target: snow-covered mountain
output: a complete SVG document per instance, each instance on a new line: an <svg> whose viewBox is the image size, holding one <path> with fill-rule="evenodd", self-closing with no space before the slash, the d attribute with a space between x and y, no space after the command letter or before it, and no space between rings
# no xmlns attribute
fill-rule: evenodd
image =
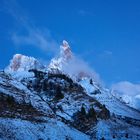
<svg viewBox="0 0 140 140"><path fill-rule="evenodd" d="M67 73L72 77L76 79L88 78L92 76L93 76L91 71L85 63L84 65L84 62L76 57L72 52L70 47L67 41L63 40L62 45L60 47L60 51L57 57L53 58L50 63L48 67L48 70L51 71L58 71L58 70L62 71L67 74Z"/></svg>
<svg viewBox="0 0 140 140"><path fill-rule="evenodd" d="M33 75L27 71L29 70L32 69L39 69L37 70L41 69L41 70L45 69L45 66L38 61L38 60L33 57L29 57L21 54L15 54L11 60L9 66L6 67L4 71L7 73L11 74L14 77L18 79L20 79L31 76Z"/></svg>
<svg viewBox="0 0 140 140"><path fill-rule="evenodd" d="M75 57L70 48L69 44L64 40L63 43L60 47L60 53L57 57L52 59L48 67L42 65L39 61L32 57L25 56L20 54L15 55L11 61L10 64L5 70L0 72L0 140L31 140L29 139L38 140L101 140L110 140L114 139L121 140L129 139L130 140L136 140L140 139L140 111L130 107L119 99L107 89L106 89L94 79L94 75L80 67L75 69L74 65ZM71 69L67 70L70 64ZM80 72L86 73L80 75ZM73 69L73 73L69 71Z"/></svg>
<svg viewBox="0 0 140 140"><path fill-rule="evenodd" d="M13 58L10 63L10 64L7 68L6 70L11 72L15 72L16 70L16 72L27 71L30 69L43 69L44 67L38 60L33 57L23 56L25 55L19 54L15 54L13 57Z"/></svg>
<svg viewBox="0 0 140 140"><path fill-rule="evenodd" d="M72 59L73 59L74 56L73 55L69 45L67 41L63 40L63 42L61 46L60 47L60 55L59 53L58 57L52 59L48 67L49 70L63 70L64 66Z"/></svg>

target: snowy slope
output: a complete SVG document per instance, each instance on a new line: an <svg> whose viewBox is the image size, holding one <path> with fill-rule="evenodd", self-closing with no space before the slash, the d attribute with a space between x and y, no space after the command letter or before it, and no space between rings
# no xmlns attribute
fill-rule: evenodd
<svg viewBox="0 0 140 140"><path fill-rule="evenodd" d="M75 62L79 62L75 58L67 41L63 41L63 43L60 47L60 52L58 57L52 59L47 69L39 61L32 57L25 56L20 54L16 54L11 61L9 66L5 70L0 72L0 139L5 140L14 139L23 140L21 139L50 140L75 140L98 139L96 140L105 139L109 140L116 139L118 140L123 139L135 140L140 139L139 130L140 132L140 111L132 108L127 104L120 100L109 90L105 88L93 78L95 76L88 72L83 70L85 69L79 67L78 69L74 70ZM32 69L32 72L28 71Z"/></svg>
<svg viewBox="0 0 140 140"><path fill-rule="evenodd" d="M48 120L50 121L46 123L36 123L23 120L17 119L0 119L0 139L7 140L12 140L16 139L23 140L64 140L68 139L79 140L89 140L89 136L86 135L80 132L75 129L69 127L63 123L59 121L52 120Z"/></svg>
<svg viewBox="0 0 140 140"><path fill-rule="evenodd" d="M120 138L125 139L125 138L129 132L129 139L136 139L140 138L139 134L140 126L140 121L138 121L140 113L133 109L122 103L114 97L109 95L109 91L101 89L96 85L91 85L87 79L82 83L78 82L85 88L86 93L79 87L73 85L73 89L68 89L69 82L63 79L59 78L55 75L51 79L49 78L48 84L51 80L54 84L58 84L65 88L66 86L68 91L65 91L63 99L59 100L47 100L46 96L49 94L47 91L45 93L41 90L37 92L32 88L28 89L24 80L24 84L17 80L12 78L11 76L1 72L0 75L0 96L2 94L12 96L17 102L21 103L25 102L25 104L31 103L31 105L38 111L37 115L40 111L44 114L37 116L32 116L31 120L35 120L30 122L30 117L21 112L20 118L17 112L17 119L12 118L12 119L9 118L7 112L2 113L0 117L0 128L1 126L0 133L2 139L40 139L38 138L46 139L51 138L49 139L53 140L58 138L63 140L67 138L76 140L83 139L99 139L103 138L111 140L114 135L119 140ZM92 104L97 111L101 111L100 103L105 104L112 114L111 118L106 120L102 119L99 117L96 125L86 119L86 123L83 119L82 123L88 124L86 132L83 133L83 130L77 126L70 125L73 120L73 116L76 112L80 110L83 103L87 113ZM101 93L97 94L93 94L92 90L99 88ZM98 106L96 101L95 98L100 102ZM122 134L122 128L128 128L124 129ZM18 129L18 133L14 132ZM4 133L8 131L8 134ZM92 88L88 87L93 86ZM112 116L113 114L116 116ZM34 78L31 79L34 80Z"/></svg>
<svg viewBox="0 0 140 140"><path fill-rule="evenodd" d="M135 118L140 119L140 111L136 110L137 109L132 108L123 102L121 101L113 95L110 91L110 90L103 88L98 87L95 82L92 86L92 83L91 85L89 79L85 79L79 82L85 89L89 96L93 97L94 98L100 102L100 103L105 105L110 111L111 112L117 114L115 115L120 115L132 118ZM96 94L95 91L97 90L101 91L100 92Z"/></svg>
<svg viewBox="0 0 140 140"><path fill-rule="evenodd" d="M134 109L130 107L126 104L123 102L122 102L112 95L111 94L110 92L103 92L103 94L97 95L95 97L97 100L103 104L105 104L108 109L113 113L115 113L115 114L124 116L137 119L140 119L140 111Z"/></svg>

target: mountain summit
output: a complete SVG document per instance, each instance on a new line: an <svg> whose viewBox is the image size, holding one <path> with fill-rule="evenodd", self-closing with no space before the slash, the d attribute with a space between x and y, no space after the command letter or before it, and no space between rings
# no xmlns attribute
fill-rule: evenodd
<svg viewBox="0 0 140 140"><path fill-rule="evenodd" d="M6 68L7 71L12 72L29 71L27 70L31 69L43 69L44 67L38 60L33 57L29 57L21 54L16 54L12 57L14 58L10 61L10 65Z"/></svg>
<svg viewBox="0 0 140 140"><path fill-rule="evenodd" d="M33 57L26 56L21 54L15 54L11 60L10 59L10 64L3 70L7 73L8 73L14 77L14 78L21 79L23 78L32 76L32 73L27 72L31 69L39 69L37 70L41 69L41 70L45 69L45 66L38 61L38 60Z"/></svg>
<svg viewBox="0 0 140 140"><path fill-rule="evenodd" d="M73 55L70 47L67 41L63 40L62 45L60 45L60 51L57 57L53 58L50 63L48 67L48 70L61 70L61 72L64 68L73 57Z"/></svg>
<svg viewBox="0 0 140 140"><path fill-rule="evenodd" d="M66 59L67 60L71 59L72 57L72 53L69 45L67 41L63 40L63 43L60 47L60 56Z"/></svg>
<svg viewBox="0 0 140 140"><path fill-rule="evenodd" d="M48 67L49 72L50 71L54 70L52 71L56 71L58 70L63 72L69 75L75 79L89 78L90 76L90 78L95 76L96 77L93 73L93 72L88 66L85 62L75 56L70 47L68 42L64 40L63 41L61 46L60 44L60 51L57 57L53 58L50 63Z"/></svg>

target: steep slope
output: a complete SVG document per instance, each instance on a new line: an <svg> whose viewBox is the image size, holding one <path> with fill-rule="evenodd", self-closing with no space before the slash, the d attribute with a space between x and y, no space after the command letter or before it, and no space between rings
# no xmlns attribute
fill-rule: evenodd
<svg viewBox="0 0 140 140"><path fill-rule="evenodd" d="M40 131L36 136L36 130L40 128L47 133L46 130L48 130L49 126L52 125L52 130L56 131L57 135L62 139L90 139L90 134L94 133L89 131L91 127L95 126L97 119L97 114L100 118L101 111L103 111L103 115L101 115L104 118L109 118L109 115L104 114L109 113L108 110L95 100L86 94L83 88L78 84L74 82L71 78L64 74L60 73L55 74L53 73L45 73L41 71L32 70L33 73L38 73L34 76L29 78L25 78L20 81L18 81L10 75L4 72L0 72L0 113L1 111L0 118L0 125L1 129L0 133L2 139L6 138L7 139L22 139L19 134L12 135L15 131L17 129L22 133L22 137L26 137L26 129L29 130L30 128L33 132L28 134L32 135L29 137L39 137L42 135ZM60 125L68 131L67 134L63 131L61 132L56 129ZM49 136L42 136L46 139L50 138L55 140L56 136L47 135ZM78 134L77 138L72 136L76 135L74 134ZM5 132L9 131L8 134ZM35 125L37 123L40 125ZM35 130L32 130L33 127ZM42 77L42 73L44 74ZM85 112L82 111L85 110ZM49 133L53 132L48 132Z"/></svg>
<svg viewBox="0 0 140 140"><path fill-rule="evenodd" d="M102 120L98 121L96 126L94 127L93 131L97 131L95 139L105 139L109 140L116 139L123 139L121 140L128 139L133 139L135 140L140 139L139 130L140 132L140 111L136 110L137 109L132 108L126 104L115 97L109 90L99 86L95 83L92 81L88 79L85 79L78 82L81 84L83 88L84 87L87 92L89 96L98 101L103 105L107 106L106 107L110 112L111 116L109 120Z"/></svg>
<svg viewBox="0 0 140 140"><path fill-rule="evenodd" d="M132 118L140 119L140 111L133 108L129 106L124 102L123 102L117 98L116 97L114 94L112 94L110 90L104 88L99 86L95 83L90 83L92 82L88 79L84 79L84 80L79 81L79 85L80 83L85 89L90 97L92 97L100 102L100 103L105 105L110 111L111 112L116 114L117 115L121 115Z"/></svg>
<svg viewBox="0 0 140 140"><path fill-rule="evenodd" d="M59 139L77 139L75 140L84 139L89 139L89 137L84 134L73 128L71 128L64 123L63 122L59 116L52 110L52 106L50 106L49 102L45 101L41 97L39 93L40 92L32 91L33 90L27 88L25 85L20 82L3 72L0 72L0 113L0 138L3 139L21 139L19 140L26 139L46 139L44 140L52 139L50 140ZM14 133L17 131L18 129L18 133ZM53 107L56 104L54 103ZM74 136L77 135L76 137Z"/></svg>
<svg viewBox="0 0 140 140"><path fill-rule="evenodd" d="M38 61L34 58L18 54L13 57L9 66L5 70L0 72L0 139L5 140L13 139L16 140L28 139L45 140L54 140L58 139L65 140L86 140L91 139L103 140L105 139L110 140L114 139L121 140L127 139L134 140L140 139L140 112L137 110L130 107L126 104L118 99L107 89L102 86L88 73L80 68L74 73L70 73L66 70L67 66L71 64L75 61L73 53L71 51L69 44L64 40L63 43L60 47L60 52L59 56L51 60L51 62L47 69Z"/></svg>
<svg viewBox="0 0 140 140"><path fill-rule="evenodd" d="M0 121L0 139L3 140L89 140L89 137L84 134L80 132L75 129L69 127L65 124L59 121L52 120L48 120L47 123L34 123L29 121L17 119L9 119L1 118Z"/></svg>
<svg viewBox="0 0 140 140"><path fill-rule="evenodd" d="M62 73L46 73L36 70L32 70L33 73L38 73L35 76L21 80L21 82L14 79L9 75L3 72L0 73L0 100L1 104L0 109L1 112L0 117L0 124L1 130L0 132L2 139L20 139L28 137L38 139L38 138L47 139L49 138L53 140L57 137L61 139L104 139L111 139L114 137L117 139L123 138L124 140L127 136L130 139L137 139L140 137L139 133L140 125L139 117L140 113L136 111L117 101L112 104L101 101L101 98L96 97L105 97L104 94L107 94L100 89L100 93L93 94L87 93L85 89L80 85L72 80L69 76ZM19 133L12 135L18 128ZM52 135L52 131L56 132L56 135ZM48 130L51 125L52 129ZM126 128L122 132L122 128ZM29 130L28 134L26 134L27 130ZM8 130L8 134L4 132ZM66 133L62 130L65 129ZM105 103L106 107L103 105ZM118 113L119 110L121 114ZM64 128L60 129L59 127ZM35 133L38 131L38 134ZM44 74L42 77L42 73ZM44 132L42 135L42 131ZM96 101L99 100L100 102Z"/></svg>

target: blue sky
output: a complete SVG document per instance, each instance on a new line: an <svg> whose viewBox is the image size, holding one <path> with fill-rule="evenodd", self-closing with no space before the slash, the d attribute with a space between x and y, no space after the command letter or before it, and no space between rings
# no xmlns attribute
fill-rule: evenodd
<svg viewBox="0 0 140 140"><path fill-rule="evenodd" d="M0 3L0 70L7 66L12 56L16 53L20 53L31 56L35 57L44 61L48 62L52 56L55 56L63 39L67 40L72 48L73 52L83 59L94 69L99 73L101 77L108 85L121 81L129 81L135 83L140 83L139 75L140 75L140 4L139 0L95 0L33 0L1 0Z"/></svg>

